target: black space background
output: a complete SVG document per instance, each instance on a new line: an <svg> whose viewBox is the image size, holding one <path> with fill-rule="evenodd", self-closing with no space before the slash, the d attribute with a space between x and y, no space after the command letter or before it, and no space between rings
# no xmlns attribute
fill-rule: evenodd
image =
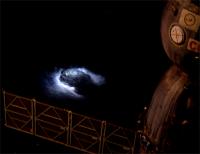
<svg viewBox="0 0 200 154"><path fill-rule="evenodd" d="M159 82L161 77L171 64L163 49L160 37L160 24L164 1L147 1L85 2L52 2L16 2L2 2L2 21L1 25L2 31L2 50L1 54L2 72L2 86L6 91L31 98L35 98L43 102L50 102L60 106L66 106L75 111L94 117L130 128L134 128L136 121L144 106L149 104L154 91ZM41 74L47 71L51 71L56 67L68 67L70 66L83 66L106 77L106 85L98 93L93 95L83 102L70 102L53 100L43 95L42 82ZM67 152L66 148L38 139L32 137L28 135L4 128L1 119L2 133L1 139L2 145L1 150L4 152Z"/></svg>

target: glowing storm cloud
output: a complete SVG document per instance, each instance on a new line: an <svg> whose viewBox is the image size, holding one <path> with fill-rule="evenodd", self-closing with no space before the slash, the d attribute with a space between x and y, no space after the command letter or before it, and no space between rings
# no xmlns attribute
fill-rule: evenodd
<svg viewBox="0 0 200 154"><path fill-rule="evenodd" d="M66 96L71 98L78 99L84 98L84 95L81 93L87 91L87 87L92 86L100 86L104 84L105 82L105 78L102 76L94 73L85 68L72 68L64 69L60 68L62 69L56 70L48 76L48 80L46 80L46 88L49 94L57 96Z"/></svg>

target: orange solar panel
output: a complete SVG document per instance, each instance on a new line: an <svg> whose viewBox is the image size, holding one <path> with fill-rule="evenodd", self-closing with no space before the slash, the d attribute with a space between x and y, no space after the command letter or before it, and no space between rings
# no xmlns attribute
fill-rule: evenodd
<svg viewBox="0 0 200 154"><path fill-rule="evenodd" d="M9 93L4 93L4 97L5 119L5 125L8 127L10 127L18 130L23 132L30 133L32 134L33 132L33 101L29 99L11 94Z"/></svg>
<svg viewBox="0 0 200 154"><path fill-rule="evenodd" d="M41 138L79 150L83 152L94 154L99 153L133 153L134 131L115 125L93 118L79 114L73 112L66 109L61 108L57 107L44 103L39 102L33 99L30 99L12 94L4 91L4 99L5 121L5 126L11 128L27 133L34 135Z"/></svg>

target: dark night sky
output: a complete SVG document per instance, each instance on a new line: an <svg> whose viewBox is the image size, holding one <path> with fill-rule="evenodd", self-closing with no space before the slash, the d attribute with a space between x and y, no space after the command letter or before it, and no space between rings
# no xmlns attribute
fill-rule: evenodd
<svg viewBox="0 0 200 154"><path fill-rule="evenodd" d="M91 115L95 113L98 118L102 118L127 127L134 127L137 117L142 110L144 106L149 104L153 93L161 77L171 64L166 55L162 47L160 36L160 27L161 15L164 4L162 1L142 1L122 2L117 2L19 2L12 2L2 3L2 87L6 90L10 92L31 98L35 97L36 99L44 102L48 102L49 98L43 94L41 82L44 72L51 71L56 67L83 66L106 77L106 85L96 94L94 94L84 102L75 102L71 108L85 114ZM50 100L57 103L56 100ZM61 103L67 103L62 100Z"/></svg>

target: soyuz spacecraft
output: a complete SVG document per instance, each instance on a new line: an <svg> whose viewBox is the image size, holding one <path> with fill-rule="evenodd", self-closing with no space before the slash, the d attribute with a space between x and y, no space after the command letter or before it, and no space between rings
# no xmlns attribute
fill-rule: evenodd
<svg viewBox="0 0 200 154"><path fill-rule="evenodd" d="M165 51L170 60L173 62L173 66L166 72L155 91L150 105L143 123L143 126L138 130L137 135L139 142L135 151L137 153L156 153L165 152L169 153L174 152L189 153L198 151L199 123L198 115L199 111L199 83L200 53L200 4L199 0L169 0L163 12L161 23L161 33L162 43Z"/></svg>

